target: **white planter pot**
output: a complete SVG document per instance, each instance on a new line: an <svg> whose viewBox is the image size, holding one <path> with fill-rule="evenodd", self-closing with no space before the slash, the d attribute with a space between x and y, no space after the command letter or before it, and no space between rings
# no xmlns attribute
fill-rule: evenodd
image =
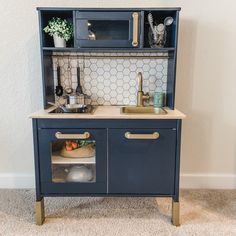
<svg viewBox="0 0 236 236"><path fill-rule="evenodd" d="M62 38L56 35L53 35L54 42L54 46L57 47L61 47L59 48L66 47L66 41Z"/></svg>

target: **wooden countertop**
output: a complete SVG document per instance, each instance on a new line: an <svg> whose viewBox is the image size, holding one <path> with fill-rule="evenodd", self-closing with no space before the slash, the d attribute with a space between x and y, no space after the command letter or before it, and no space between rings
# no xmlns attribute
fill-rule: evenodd
<svg viewBox="0 0 236 236"><path fill-rule="evenodd" d="M186 115L176 109L172 110L168 108L164 108L167 112L167 114L160 115L154 114L122 114L120 111L121 106L97 106L96 109L93 114L78 114L72 113L68 114L64 113L48 113L56 108L52 106L52 107L49 108L45 110L41 110L34 113L30 115L30 118L47 119L182 119L186 118Z"/></svg>

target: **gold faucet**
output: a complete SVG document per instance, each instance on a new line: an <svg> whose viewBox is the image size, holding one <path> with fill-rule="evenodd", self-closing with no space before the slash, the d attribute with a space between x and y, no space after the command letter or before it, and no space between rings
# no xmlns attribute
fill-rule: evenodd
<svg viewBox="0 0 236 236"><path fill-rule="evenodd" d="M144 101L146 100L147 102L150 98L149 94L147 92L145 95L142 89L143 81L143 76L141 72L139 72L138 75L138 85L137 100L137 106L139 107L143 107L144 105Z"/></svg>

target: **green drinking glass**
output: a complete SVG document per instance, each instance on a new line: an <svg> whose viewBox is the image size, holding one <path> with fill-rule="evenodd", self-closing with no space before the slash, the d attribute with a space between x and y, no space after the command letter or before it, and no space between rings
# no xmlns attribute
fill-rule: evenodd
<svg viewBox="0 0 236 236"><path fill-rule="evenodd" d="M155 92L154 94L153 105L155 108L159 108L163 107L164 103L164 93L162 92Z"/></svg>

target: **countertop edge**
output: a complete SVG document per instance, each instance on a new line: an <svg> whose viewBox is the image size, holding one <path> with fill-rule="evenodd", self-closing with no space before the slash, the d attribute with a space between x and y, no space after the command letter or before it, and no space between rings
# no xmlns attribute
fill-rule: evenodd
<svg viewBox="0 0 236 236"><path fill-rule="evenodd" d="M121 114L120 111L120 106L98 106L94 113L95 114L64 114L66 113L58 114L50 114L48 113L55 109L53 106L49 108L45 110L40 110L33 113L29 115L30 120L31 119L111 119L109 120L126 119L128 120L133 119L147 120L164 119L185 119L186 115L177 109L172 110L168 108L164 108L167 112L168 113L164 115L146 114L137 114L133 115L129 114Z"/></svg>

